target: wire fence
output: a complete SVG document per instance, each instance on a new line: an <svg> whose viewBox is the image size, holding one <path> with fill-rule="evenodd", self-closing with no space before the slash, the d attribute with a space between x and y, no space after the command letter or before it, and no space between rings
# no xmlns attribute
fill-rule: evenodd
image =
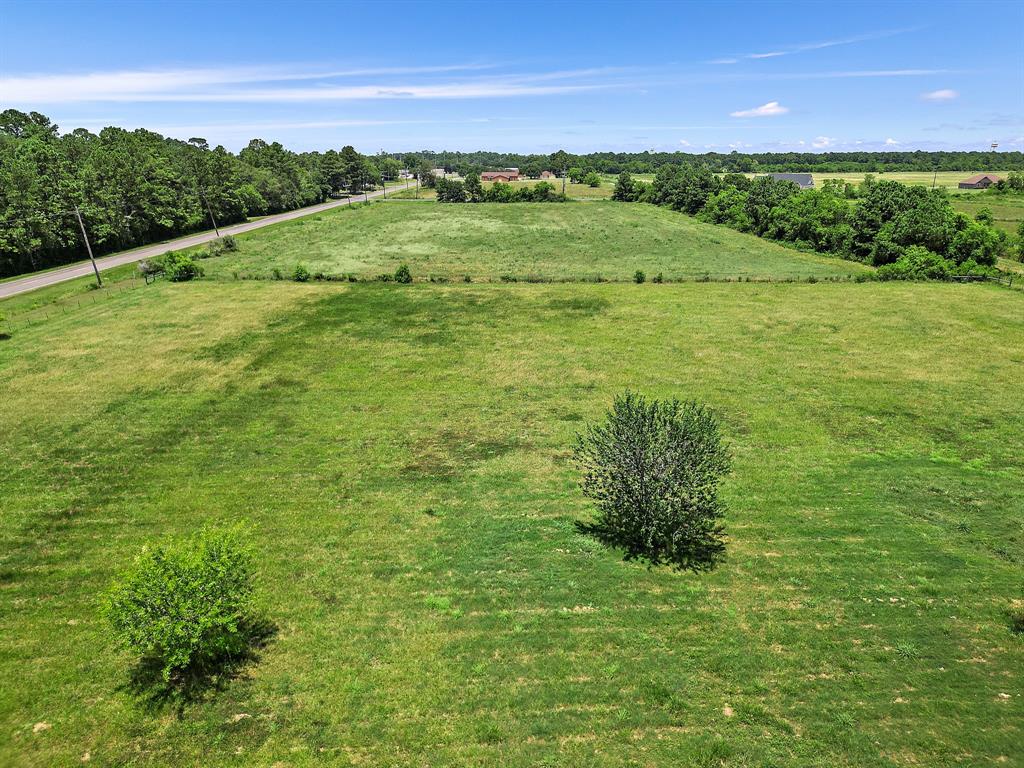
<svg viewBox="0 0 1024 768"><path fill-rule="evenodd" d="M70 296L20 311L0 313L0 336L42 324L80 309L101 304L123 294L145 287L156 281L160 275L154 274L131 278L83 293ZM864 273L844 275L815 276L811 275L780 275L766 276L693 273L669 277L660 275L645 275L642 282L674 284L701 283L753 283L770 284L875 282L865 279ZM415 281L419 282L441 284L458 283L514 283L567 284L636 283L636 279L598 275L570 277L545 276L536 274L488 276L463 276L434 274ZM993 282L1014 291L1024 291L1024 275L1004 273L998 276L969 275L950 277L947 282L966 283ZM392 276L358 277L351 275L326 275L318 273L313 278L313 282L354 282L367 283L388 281ZM235 275L234 280L279 281L288 278L260 275Z"/></svg>
<svg viewBox="0 0 1024 768"><path fill-rule="evenodd" d="M14 312L3 311L3 319L0 323L0 332L9 334L16 330L20 330L45 323L51 319L67 315L74 311L103 303L123 294L145 287L148 283L141 279L133 277L107 286L55 300L49 303Z"/></svg>

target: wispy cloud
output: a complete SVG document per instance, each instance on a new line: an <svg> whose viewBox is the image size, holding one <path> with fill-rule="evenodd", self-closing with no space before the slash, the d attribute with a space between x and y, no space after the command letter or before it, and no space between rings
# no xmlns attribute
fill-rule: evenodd
<svg viewBox="0 0 1024 768"><path fill-rule="evenodd" d="M756 52L741 54L736 54L726 57L715 59L709 62L715 64L736 64L743 60L754 60L774 58L811 51L875 40L902 34L914 30L910 29L899 29L895 30L885 30L841 38L809 43L774 47L762 52Z"/></svg>
<svg viewBox="0 0 1024 768"><path fill-rule="evenodd" d="M460 99L562 94L615 87L618 81L608 76L626 70L603 68L520 74L478 76L423 82L423 76L490 69L491 64L454 64L450 65L309 71L246 67L107 72L66 75L31 75L0 78L0 102L16 105L98 102L305 102L384 99ZM379 78L385 82L339 83L338 79ZM320 80L313 86L300 83Z"/></svg>
<svg viewBox="0 0 1024 768"><path fill-rule="evenodd" d="M898 141L890 137L891 138L886 138L884 144L887 146L898 146L901 142Z"/></svg>
<svg viewBox="0 0 1024 768"><path fill-rule="evenodd" d="M735 111L730 113L730 117L743 118L780 116L789 112L789 108L782 106L778 101L773 101L751 109Z"/></svg>
<svg viewBox="0 0 1024 768"><path fill-rule="evenodd" d="M959 73L963 71L943 69L889 69L885 70L851 70L807 72L773 73L721 73L704 76L697 76L694 80L709 82L756 82L760 81L791 80L843 79L852 78L890 78L928 76L943 74Z"/></svg>
<svg viewBox="0 0 1024 768"><path fill-rule="evenodd" d="M957 91L950 89L940 89L935 91L927 92L920 95L923 100L935 102L946 102L954 100L960 95Z"/></svg>
<svg viewBox="0 0 1024 768"><path fill-rule="evenodd" d="M812 147L820 149L835 146L837 139L825 136L817 136L812 142Z"/></svg>

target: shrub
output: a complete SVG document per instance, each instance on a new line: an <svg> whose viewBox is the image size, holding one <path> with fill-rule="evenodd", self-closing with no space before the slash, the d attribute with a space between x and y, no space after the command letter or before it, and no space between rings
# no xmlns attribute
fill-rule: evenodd
<svg viewBox="0 0 1024 768"><path fill-rule="evenodd" d="M145 659L158 661L165 681L190 668L204 667L244 653L250 638L244 629L254 615L252 555L237 529L204 530L184 546L146 548L134 564L115 581L106 594L102 609L117 639Z"/></svg>
<svg viewBox="0 0 1024 768"><path fill-rule="evenodd" d="M638 394L628 392L616 398L602 425L592 425L577 437L574 449L575 460L582 473L582 491L596 503L598 514L597 523L584 527L608 543L625 548L627 559L642 559L654 564L668 563L679 569L700 570L713 567L724 551L724 533L720 522L725 508L718 496L718 487L730 464L729 452L721 440L717 419L706 407L695 402L649 400Z"/></svg>
<svg viewBox="0 0 1024 768"><path fill-rule="evenodd" d="M395 282L399 283L408 284L412 282L412 278L410 270L406 264L402 264L397 269L394 275Z"/></svg>
<svg viewBox="0 0 1024 768"><path fill-rule="evenodd" d="M635 283L640 284L644 283L646 279L645 273L641 270L637 270L634 274L633 279Z"/></svg>
<svg viewBox="0 0 1024 768"><path fill-rule="evenodd" d="M1011 605L1007 610L1007 616L1011 632L1019 635L1024 634L1024 602L1020 602Z"/></svg>
<svg viewBox="0 0 1024 768"><path fill-rule="evenodd" d="M164 255L161 260L163 269L168 280L172 282L186 282L204 275L203 269L188 254L171 252Z"/></svg>
<svg viewBox="0 0 1024 768"><path fill-rule="evenodd" d="M292 275L292 280L296 282L306 282L310 280L311 274L307 267L299 263L294 269Z"/></svg>
<svg viewBox="0 0 1024 768"><path fill-rule="evenodd" d="M281 271L279 267L274 267L272 271L272 278L279 281L284 279Z"/></svg>
<svg viewBox="0 0 1024 768"><path fill-rule="evenodd" d="M601 186L601 177L595 172L589 172L583 179L583 183L587 184L588 186L593 188L597 188Z"/></svg>
<svg viewBox="0 0 1024 768"><path fill-rule="evenodd" d="M226 235L220 239L224 252L234 252L238 250L238 245L236 240L233 235Z"/></svg>
<svg viewBox="0 0 1024 768"><path fill-rule="evenodd" d="M652 283L660 284L664 282L664 276L662 272L658 272L652 279Z"/></svg>

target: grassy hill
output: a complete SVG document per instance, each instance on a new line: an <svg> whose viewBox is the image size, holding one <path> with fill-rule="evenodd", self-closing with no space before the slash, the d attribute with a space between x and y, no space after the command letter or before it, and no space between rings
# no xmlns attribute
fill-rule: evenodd
<svg viewBox="0 0 1024 768"><path fill-rule="evenodd" d="M1024 336L1020 295L993 286L884 284L456 285L299 284L205 281L189 284L157 283L61 313L0 343L0 616L0 765L94 765L696 765L852 766L1014 764L1024 740L1023 640L1009 632L1004 610L1022 595L1024 423L1017 417ZM693 576L629 563L575 529L589 515L567 456L572 436L623 388L704 399L720 412L736 458L727 482L729 559L713 573ZM97 594L145 543L240 518L252 525L266 606L278 629L256 664L210 699L176 711L148 708L127 687L133 660L110 645L96 611ZM482 244L451 254L450 243L482 243L488 227L544 244L553 229L601 243L575 216L621 211L581 205L527 210L538 233L497 211L457 214L451 235L426 207L403 224L390 206L342 213L305 226L319 264L372 270L396 260L495 269ZM666 266L683 247L706 264L719 257L665 231L711 237L684 217L651 208L628 242L665 242L649 264ZM239 257L264 270L302 251L285 237L295 226L276 229L264 244L246 237ZM360 261L372 224L423 234L418 249L397 243L378 262ZM642 253L623 249L599 268L628 277ZM583 246L564 245L574 269L594 269ZM719 259L741 265L739 248ZM540 269L541 261L500 266Z"/></svg>
<svg viewBox="0 0 1024 768"><path fill-rule="evenodd" d="M467 274L473 279L496 280L503 275L552 279L589 279L630 280L637 269L645 271L649 278L662 271L670 279L711 276L797 278L849 275L866 269L858 264L800 252L649 205L609 203L439 205L435 203L394 202L328 212L238 237L240 252L205 262L208 276L229 280L235 272L242 276L270 276L275 267L287 275L301 262L312 271L373 277L407 262L416 278L432 275L461 280Z"/></svg>

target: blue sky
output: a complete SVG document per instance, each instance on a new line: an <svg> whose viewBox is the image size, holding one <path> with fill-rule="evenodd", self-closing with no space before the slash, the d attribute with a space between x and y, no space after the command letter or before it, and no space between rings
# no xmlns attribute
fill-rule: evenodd
<svg viewBox="0 0 1024 768"><path fill-rule="evenodd" d="M354 145L363 152L439 149L523 151L751 150L980 149L998 140L1001 149L1024 149L1024 2L617 3L159 2L16 2L0 1L0 107L42 111L66 130L106 126L145 127L179 138L201 136L235 151L257 136L300 151Z"/></svg>

